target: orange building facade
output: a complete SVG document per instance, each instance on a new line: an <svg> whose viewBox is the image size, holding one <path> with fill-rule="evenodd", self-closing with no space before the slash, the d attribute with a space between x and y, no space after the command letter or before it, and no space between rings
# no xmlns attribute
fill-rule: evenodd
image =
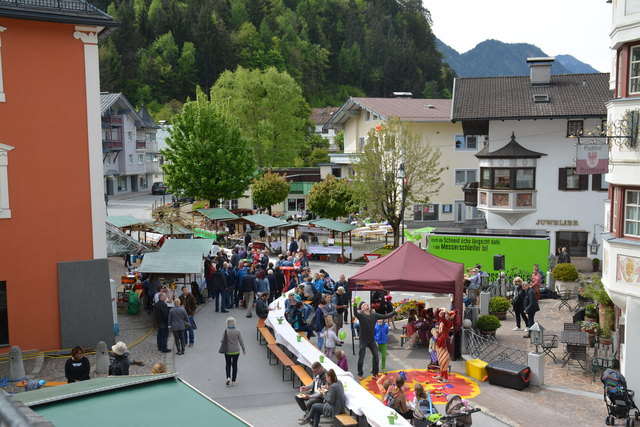
<svg viewBox="0 0 640 427"><path fill-rule="evenodd" d="M84 11L51 11L28 4L30 0L22 0L11 6L0 6L0 352L6 352L10 346L16 345L24 349L50 350L60 348L60 304L58 294L58 263L106 258L100 122L98 56L98 35L113 23L110 17L79 0L68 3L85 7ZM79 282L77 292L84 292Z"/></svg>

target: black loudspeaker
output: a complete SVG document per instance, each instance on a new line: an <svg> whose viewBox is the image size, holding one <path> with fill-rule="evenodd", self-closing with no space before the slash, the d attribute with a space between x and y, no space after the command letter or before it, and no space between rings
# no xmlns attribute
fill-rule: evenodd
<svg viewBox="0 0 640 427"><path fill-rule="evenodd" d="M496 271L500 270L504 270L505 266L505 256L503 255L494 255L493 260L493 269Z"/></svg>

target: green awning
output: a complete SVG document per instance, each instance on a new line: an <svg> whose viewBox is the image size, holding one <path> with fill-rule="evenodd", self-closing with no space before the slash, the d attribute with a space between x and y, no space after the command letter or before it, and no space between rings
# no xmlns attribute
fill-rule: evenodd
<svg viewBox="0 0 640 427"><path fill-rule="evenodd" d="M139 272L146 273L184 274L199 274L203 273L203 258L202 251L190 252L173 252L169 251L165 252L160 252L148 253L144 255L142 262L139 268Z"/></svg>
<svg viewBox="0 0 640 427"><path fill-rule="evenodd" d="M310 221L313 226L325 228L336 232L345 233L350 232L359 227L348 224L336 221L329 219L322 219L318 220Z"/></svg>
<svg viewBox="0 0 640 427"><path fill-rule="evenodd" d="M119 228L127 227L131 226L145 223L145 221L140 220L132 216L128 215L121 216L107 216L105 221Z"/></svg>
<svg viewBox="0 0 640 427"><path fill-rule="evenodd" d="M165 235L192 235L193 231L189 229L179 225L172 225L160 223L149 223L148 225L149 229L157 233Z"/></svg>
<svg viewBox="0 0 640 427"><path fill-rule="evenodd" d="M194 228L194 235L195 237L206 238L217 240L219 234L214 231L211 231L198 228Z"/></svg>
<svg viewBox="0 0 640 427"><path fill-rule="evenodd" d="M212 220L222 220L235 219L239 217L228 210L223 208L212 208L210 209L198 209L197 211L204 215L208 218Z"/></svg>
<svg viewBox="0 0 640 427"><path fill-rule="evenodd" d="M307 195L315 183L313 182L291 182L290 185L290 194L300 194Z"/></svg>
<svg viewBox="0 0 640 427"><path fill-rule="evenodd" d="M435 227L427 227L429 226L418 229L412 231L415 233L428 234L434 231L435 229Z"/></svg>
<svg viewBox="0 0 640 427"><path fill-rule="evenodd" d="M252 215L241 217L239 218L241 219L257 225L266 228L278 227L284 225L288 224L287 222L271 216L264 214L255 214L257 215Z"/></svg>
<svg viewBox="0 0 640 427"><path fill-rule="evenodd" d="M173 252L201 252L205 257L209 253L214 241L213 239L167 239L159 251L160 253Z"/></svg>
<svg viewBox="0 0 640 427"><path fill-rule="evenodd" d="M21 401L32 410L57 426L81 426L112 427L116 425L138 426L155 425L182 425L187 420L189 425L205 425L242 426L250 426L246 422L197 390L173 374L158 375L128 376L99 378L53 387L45 387L38 390L14 394L16 400ZM167 402L168 395L171 402L179 402L179 410L174 410L167 407L162 410L145 410L149 408L158 408L158 402Z"/></svg>

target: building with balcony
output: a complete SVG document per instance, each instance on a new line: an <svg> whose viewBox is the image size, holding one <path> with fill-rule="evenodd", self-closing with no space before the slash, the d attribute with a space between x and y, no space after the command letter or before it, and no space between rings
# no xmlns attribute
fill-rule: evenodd
<svg viewBox="0 0 640 427"><path fill-rule="evenodd" d="M441 153L441 165L447 167L442 175L442 187L438 195L434 196L428 204L416 204L406 207L405 224L409 227L420 227L428 225L448 226L461 225L484 227L484 214L474 207L465 206L462 188L469 183L478 181L478 168L477 159L473 156L482 148L486 134L463 135L461 123L452 123L450 118L451 100L445 99L414 99L403 93L397 98L351 98L333 114L323 128L344 130L344 153L329 153L330 163L320 164L322 177L331 174L339 178L347 178L353 175L353 164L357 161L358 153L364 149L369 131L379 125L394 117L411 124L412 129L421 136L423 142L439 149Z"/></svg>
<svg viewBox="0 0 640 427"><path fill-rule="evenodd" d="M603 244L602 280L606 290L619 310L619 329L614 343L619 356L621 372L625 375L629 388L640 387L640 367L637 362L640 357L640 331L637 326L640 322L640 139L636 129L627 125L637 120L640 109L640 27L640 5L637 1L622 0L611 3L613 16L610 46L614 54L611 85L614 95L607 105L610 136L621 136L609 138L609 172L606 176L609 186L609 199L605 205Z"/></svg>
<svg viewBox="0 0 640 427"><path fill-rule="evenodd" d="M333 128L325 128L324 126L338 109L338 107L327 107L323 108L312 108L310 119L315 125L314 133L326 139L329 143L329 150L333 152L338 151L339 149L334 140L337 131Z"/></svg>
<svg viewBox="0 0 640 427"><path fill-rule="evenodd" d="M457 78L455 82L451 117L454 122L461 124L465 138L470 135L488 135L485 146L475 155L480 172L477 184L468 185L465 200L486 214L487 229L542 230L549 232L551 248L567 247L576 265L590 268L589 256L600 256L588 253L588 244L593 235L594 226L601 223L601 214L591 207L601 205L607 196L607 183L602 175L577 175L575 166L577 136L592 130L597 132L606 121L606 103L611 97L608 74L599 73L591 74L551 75L551 68L554 58L529 58L530 76L469 78Z"/></svg>
<svg viewBox="0 0 640 427"><path fill-rule="evenodd" d="M160 158L156 134L159 127L153 120L144 105L137 112L122 93L100 93L102 121L102 143L104 178L104 194L111 195L150 190L152 183L161 177Z"/></svg>

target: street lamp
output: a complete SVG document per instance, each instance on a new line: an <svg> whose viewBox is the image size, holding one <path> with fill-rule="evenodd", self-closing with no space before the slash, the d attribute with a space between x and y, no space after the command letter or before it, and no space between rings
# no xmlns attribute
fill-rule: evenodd
<svg viewBox="0 0 640 427"><path fill-rule="evenodd" d="M597 241L596 236L596 227L601 227L604 231L604 227L598 224L594 224L594 228L592 240L590 244L589 243L590 254L593 255L598 255L600 245Z"/></svg>
<svg viewBox="0 0 640 427"><path fill-rule="evenodd" d="M397 176L401 179L402 183L401 192L402 190L401 209L400 211L401 215L401 228L402 244L404 244L404 224L405 202L405 181L406 175L404 167L404 163L400 163L398 170Z"/></svg>

